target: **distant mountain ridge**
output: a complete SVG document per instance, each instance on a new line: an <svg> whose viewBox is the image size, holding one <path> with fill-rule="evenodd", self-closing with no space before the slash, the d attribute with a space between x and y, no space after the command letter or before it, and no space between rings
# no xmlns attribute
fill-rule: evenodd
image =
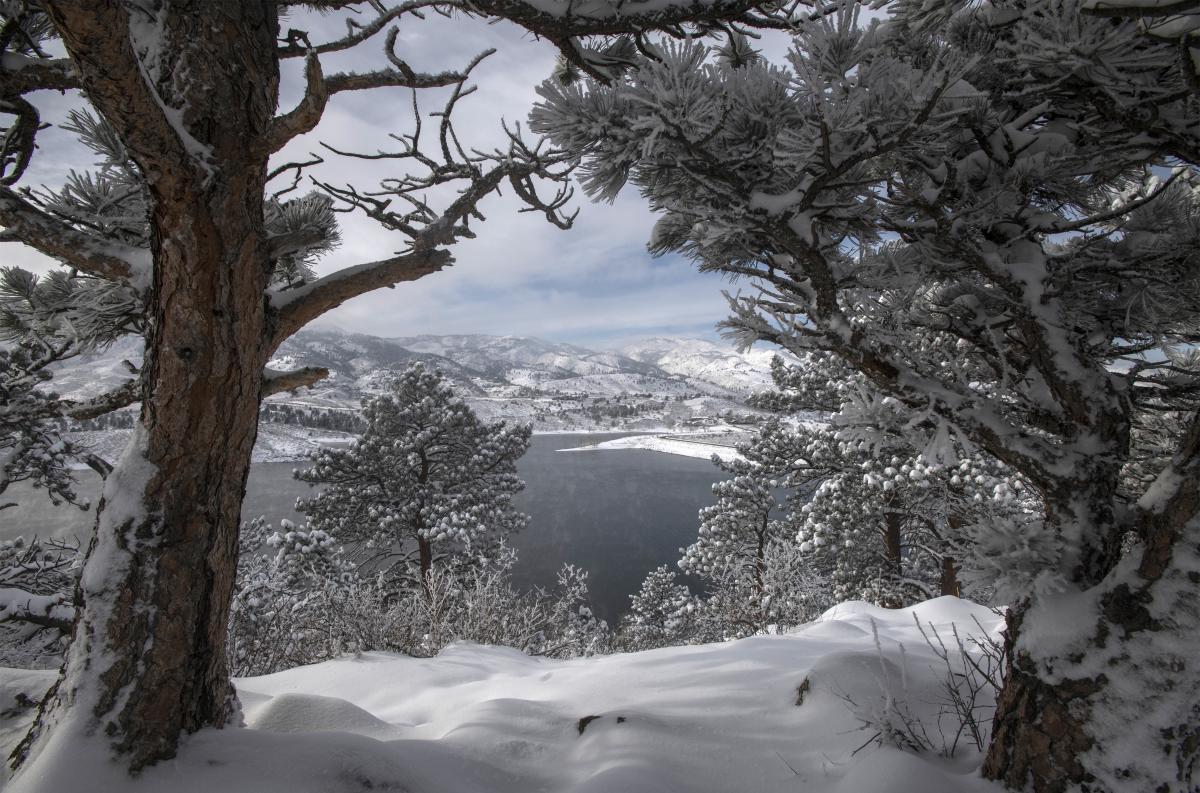
<svg viewBox="0 0 1200 793"><path fill-rule="evenodd" d="M393 375L417 360L441 372L482 417L531 421L539 430L667 428L709 423L732 414L754 413L744 405L745 396L770 386L770 353L762 351L739 352L730 347L698 339L655 338L606 352L532 337L476 335L424 335L394 339L325 329L303 330L283 343L268 366L281 370L310 366L327 367L331 376L308 389L272 397L270 402L300 409L357 410L363 398L382 392ZM99 354L72 361L59 369L51 386L67 397L87 397L113 386L130 375L122 360L140 365L140 345L124 341Z"/></svg>

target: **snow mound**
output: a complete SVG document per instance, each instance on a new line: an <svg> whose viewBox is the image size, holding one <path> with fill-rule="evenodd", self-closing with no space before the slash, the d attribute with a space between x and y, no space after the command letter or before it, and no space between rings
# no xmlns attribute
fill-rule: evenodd
<svg viewBox="0 0 1200 793"><path fill-rule="evenodd" d="M868 626L873 622L879 625L894 626L902 628L914 626L914 618L923 625L933 624L938 630L956 623L961 631L979 633L975 620L986 626L998 624L1000 617L992 610L967 600L951 596L942 596L902 609L887 609L862 601L847 601L831 607L817 619L816 623L835 622L851 625Z"/></svg>
<svg viewBox="0 0 1200 793"><path fill-rule="evenodd" d="M945 773L943 768L921 757L884 747L877 750L854 764L835 787L833 793L933 793L960 793L972 789L972 780L950 773Z"/></svg>
<svg viewBox="0 0 1200 793"><path fill-rule="evenodd" d="M250 728L201 731L185 740L176 758L129 779L92 738L52 743L5 793L146 793L169 790L173 793L334 793L369 790L450 791L457 793L784 793L1002 793L977 776L982 757L971 747L950 761L931 754L917 757L873 745L841 693L867 704L881 696L880 679L899 681L911 696L909 706L936 730L936 662L917 630L912 616L967 633L996 630L999 620L988 608L942 597L911 609L890 611L859 603L844 604L791 634L565 661L528 657L512 649L461 643L449 646L436 658L419 659L386 653L368 653L237 682ZM31 713L9 719L10 734L17 735ZM0 690L19 673L0 670Z"/></svg>
<svg viewBox="0 0 1200 793"><path fill-rule="evenodd" d="M298 733L320 731L334 731L365 735L385 734L392 730L391 725L377 718L367 711L343 699L309 694L292 693L280 695L266 700L264 705L246 714L247 726L258 729L284 733Z"/></svg>

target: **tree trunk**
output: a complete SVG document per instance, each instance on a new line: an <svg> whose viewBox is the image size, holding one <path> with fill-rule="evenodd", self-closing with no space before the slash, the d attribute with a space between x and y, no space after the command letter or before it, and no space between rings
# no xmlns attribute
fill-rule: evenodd
<svg viewBox="0 0 1200 793"><path fill-rule="evenodd" d="M430 541L422 536L418 536L417 539L419 555L419 569L422 586L428 599L432 598L432 594L430 578L433 559L432 547Z"/></svg>
<svg viewBox="0 0 1200 793"><path fill-rule="evenodd" d="M884 513L885 521L882 536L887 574L898 581L902 572L902 536L901 531L904 514L888 508ZM889 599L879 604L886 608L902 608L905 604L898 599Z"/></svg>
<svg viewBox="0 0 1200 793"><path fill-rule="evenodd" d="M961 597L961 587L957 577L958 567L953 556L943 555L941 562L940 595ZM963 528L963 519L954 513L948 516L948 526L952 537L960 536Z"/></svg>
<svg viewBox="0 0 1200 793"><path fill-rule="evenodd" d="M1121 793L1134 790L1158 793L1197 793L1200 785L1200 665L1195 649L1200 629L1200 519L1189 518L1195 503L1172 514L1145 514L1137 568L1127 559L1094 587L1044 597L1038 605L1022 604L1007 615L1006 647L1008 654L1005 684L997 703L992 740L983 768L984 775L1015 789L1031 789L1037 793Z"/></svg>
<svg viewBox="0 0 1200 793"><path fill-rule="evenodd" d="M148 323L140 420L131 442L107 481L79 589L80 613L60 683L48 694L33 730L13 755L17 762L55 741L102 734L133 771L173 755L181 733L227 724L238 711L225 659L227 617L236 568L240 509L255 438L264 364L269 355L268 315L263 295L271 270L262 219L266 153L253 144L265 133L277 103L276 20L272 2L178 3L158 15L158 61L140 64L126 6L91 1L51 3L50 10L95 105L122 138L147 179L152 197L153 282L147 297ZM157 75L157 98L147 96L144 74ZM162 107L181 108L174 120Z"/></svg>
<svg viewBox="0 0 1200 793"><path fill-rule="evenodd" d="M940 595L961 597L961 588L957 576L958 567L956 566L954 558L949 556L943 556L941 565L940 588Z"/></svg>

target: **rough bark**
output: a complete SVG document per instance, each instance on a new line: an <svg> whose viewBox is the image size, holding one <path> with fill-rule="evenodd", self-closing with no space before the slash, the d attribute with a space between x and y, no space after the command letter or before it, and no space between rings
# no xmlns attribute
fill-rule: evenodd
<svg viewBox="0 0 1200 793"><path fill-rule="evenodd" d="M983 768L984 776L1004 782L1008 787L1018 790L1031 786L1038 793L1062 793L1091 780L1079 757L1093 747L1085 731L1087 698L1098 691L1099 685L1093 680L1074 680L1053 686L1040 679L1036 665L1027 653L1015 651L1015 639L1020 633L1024 607L1009 611L1005 639L1006 655L1005 684L998 698L992 738Z"/></svg>
<svg viewBox="0 0 1200 793"><path fill-rule="evenodd" d="M1044 793L1113 793L1134 789L1166 793L1195 793L1200 787L1200 668L1193 647L1200 629L1200 486L1195 451L1186 452L1160 477L1172 493L1148 508L1135 507L1131 522L1120 525L1141 535L1135 565L1110 558L1108 573L1099 582L1082 581L1064 596L1091 602L1094 616L1075 627L1051 616L1053 631L1077 631L1078 639L1052 652L1020 640L1047 615L1036 604L1023 603L1008 613L1006 636L1008 655L1005 684L997 702L992 739L983 768L984 775L1014 788ZM1121 743L1122 734L1133 734L1148 751L1131 755ZM1095 531L1100 546L1090 550L1093 559L1109 554L1108 531ZM1080 566L1081 577L1092 568Z"/></svg>
<svg viewBox="0 0 1200 793"><path fill-rule="evenodd" d="M44 703L37 724L15 755L16 761L45 746L53 729L103 736L134 771L173 754L180 734L227 724L237 710L225 660L226 625L235 569L240 509L253 446L268 343L265 289L271 268L262 220L266 158L245 143L264 135L277 103L278 72L273 50L277 26L273 2L176 3L160 30L165 55L149 66L158 79L152 86L131 47L129 7L116 2L50 2L49 8L92 102L122 137L146 177L152 196L153 281L148 299L146 357L142 373L143 404L135 439L108 480L80 589L80 613L61 681ZM174 127L164 108L179 108Z"/></svg>

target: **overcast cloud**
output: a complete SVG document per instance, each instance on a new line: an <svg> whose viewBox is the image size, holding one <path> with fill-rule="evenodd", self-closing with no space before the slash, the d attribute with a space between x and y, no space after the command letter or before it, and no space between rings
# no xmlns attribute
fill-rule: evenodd
<svg viewBox="0 0 1200 793"><path fill-rule="evenodd" d="M715 337L714 325L727 314L722 290L731 286L716 275L702 274L680 257L651 258L644 247L655 218L631 189L612 204L594 204L578 192L574 204L582 209L572 231L560 231L535 213L517 213L520 203L510 196L492 197L483 205L488 220L474 226L478 238L454 246L455 265L444 272L354 299L313 324L384 336L465 333L528 335L601 347L653 335ZM475 73L476 93L461 103L455 116L457 129L466 144L489 149L501 143L500 119L523 122L536 97L535 86L554 69L555 49L511 25L460 19L449 21L432 14L427 22L404 22L397 50L416 70L435 72L462 67L485 48L498 50ZM338 148L367 152L389 149L388 133L411 132L410 93L400 88L335 95L318 130L292 142L272 164L306 158L323 141ZM321 262L320 273L390 255L404 245L404 237L383 229L359 213L341 215L343 245ZM88 169L94 159L63 131L47 130L24 184L59 184L67 168ZM327 157L327 164L313 169L311 174L334 185L373 189L380 178L399 171L401 163ZM350 52L322 57L325 71L370 71L385 66L382 34ZM340 36L342 21L333 15L293 17L282 26L308 29L314 43ZM45 121L58 124L79 98L44 92L37 97ZM285 62L281 113L294 105L302 90L300 59ZM17 243L6 243L2 262L44 271L51 262ZM428 90L420 93L423 111L439 109L444 93Z"/></svg>

